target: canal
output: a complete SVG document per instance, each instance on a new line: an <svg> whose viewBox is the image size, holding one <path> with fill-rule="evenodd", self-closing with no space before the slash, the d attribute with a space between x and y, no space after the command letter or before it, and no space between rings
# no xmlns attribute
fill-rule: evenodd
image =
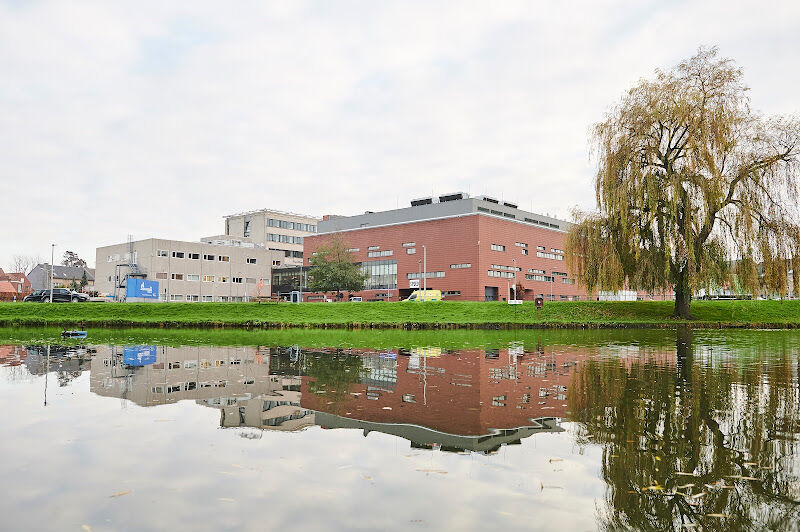
<svg viewBox="0 0 800 532"><path fill-rule="evenodd" d="M56 329L0 329L0 474L2 529L121 530L166 529L444 529L607 530L628 529L795 530L800 520L800 331L637 330L492 332L242 331L89 330L88 340L61 340Z"/></svg>

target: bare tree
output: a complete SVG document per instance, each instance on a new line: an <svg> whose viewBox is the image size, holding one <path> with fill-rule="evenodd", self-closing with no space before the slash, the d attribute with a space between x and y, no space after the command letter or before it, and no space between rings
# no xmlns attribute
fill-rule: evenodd
<svg viewBox="0 0 800 532"><path fill-rule="evenodd" d="M20 255L13 255L10 270L12 272L19 272L27 274L37 265L43 262L40 256Z"/></svg>

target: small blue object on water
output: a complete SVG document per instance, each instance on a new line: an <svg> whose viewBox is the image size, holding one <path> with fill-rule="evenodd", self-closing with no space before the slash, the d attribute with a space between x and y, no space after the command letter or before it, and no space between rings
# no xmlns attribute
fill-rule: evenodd
<svg viewBox="0 0 800 532"><path fill-rule="evenodd" d="M83 338L87 337L87 332L85 331L69 330L71 331L64 330L61 334L62 337L67 338Z"/></svg>

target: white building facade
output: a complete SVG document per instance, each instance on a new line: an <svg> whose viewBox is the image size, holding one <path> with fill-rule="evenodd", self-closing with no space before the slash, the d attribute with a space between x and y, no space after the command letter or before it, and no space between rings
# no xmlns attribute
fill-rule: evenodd
<svg viewBox="0 0 800 532"><path fill-rule="evenodd" d="M96 251L95 289L101 294L124 300L128 278L155 280L159 283L159 301L214 302L243 302L257 296L269 296L272 264L283 260L283 253L266 249L244 238L224 240L224 236L213 243L154 239L148 239L100 247Z"/></svg>
<svg viewBox="0 0 800 532"><path fill-rule="evenodd" d="M268 249L282 252L281 265L290 266L303 264L304 238L317 233L317 224L321 219L310 216L267 209L262 209L225 216L225 235L232 238L245 238ZM209 237L201 240L206 241L221 238L219 237Z"/></svg>

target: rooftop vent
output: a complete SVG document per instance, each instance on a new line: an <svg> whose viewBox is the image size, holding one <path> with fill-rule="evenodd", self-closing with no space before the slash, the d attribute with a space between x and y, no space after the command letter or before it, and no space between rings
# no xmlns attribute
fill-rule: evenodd
<svg viewBox="0 0 800 532"><path fill-rule="evenodd" d="M504 201L501 203L505 206L516 209L518 208L518 205L505 201Z"/></svg>
<svg viewBox="0 0 800 532"><path fill-rule="evenodd" d="M469 196L465 193L461 192L452 193L439 196L439 202L445 202L465 199Z"/></svg>
<svg viewBox="0 0 800 532"><path fill-rule="evenodd" d="M415 199L411 201L411 206L413 207L415 206L428 205L433 203L433 198L431 197L426 197L428 198L423 198Z"/></svg>
<svg viewBox="0 0 800 532"><path fill-rule="evenodd" d="M496 204L499 204L499 201L496 199L486 196L482 196L481 199L488 202Z"/></svg>

